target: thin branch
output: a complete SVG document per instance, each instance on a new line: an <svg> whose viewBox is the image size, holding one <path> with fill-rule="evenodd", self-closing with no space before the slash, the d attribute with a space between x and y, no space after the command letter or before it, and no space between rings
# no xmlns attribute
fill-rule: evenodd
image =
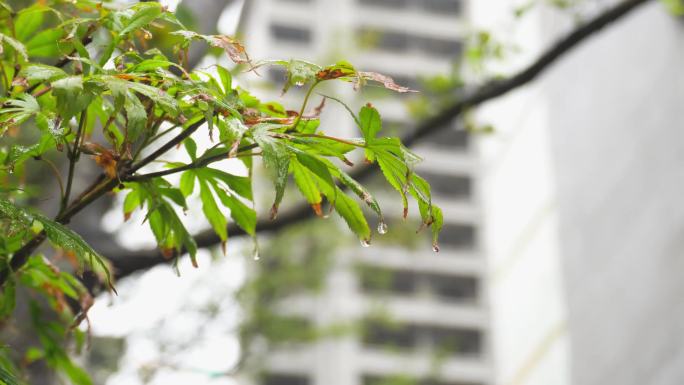
<svg viewBox="0 0 684 385"><path fill-rule="evenodd" d="M167 151L179 144L185 139L194 133L201 125L205 123L205 119L202 119L195 123L194 123L184 130L178 135L163 145L158 149L153 152L136 164L130 167L129 173L131 174L153 161L163 154Z"/></svg>
<svg viewBox="0 0 684 385"><path fill-rule="evenodd" d="M60 209L60 213L66 208L69 201L74 176L75 166L78 158L81 139L84 135L85 127L87 120L87 110L84 110L80 116L76 136L72 150L69 154L69 168L66 185L62 199Z"/></svg>
<svg viewBox="0 0 684 385"><path fill-rule="evenodd" d="M60 173L58 169L54 163L48 159L44 158L40 156L38 156L34 159L39 160L45 162L49 167L54 176L58 183L60 190L60 195L63 200L65 193L63 180Z"/></svg>
<svg viewBox="0 0 684 385"><path fill-rule="evenodd" d="M195 162L182 166L156 172L138 175L133 175L122 179L125 181L134 181L136 182L153 178L165 176L188 170L193 169L201 168L215 162L227 159L230 159L229 155L231 151L229 150L204 158L200 158ZM242 152L256 148L257 144L250 144L238 148L236 157L239 157Z"/></svg>
<svg viewBox="0 0 684 385"><path fill-rule="evenodd" d="M511 77L486 83L467 96L451 105L432 117L421 122L407 135L402 138L402 142L408 146L446 127L452 120L460 115L466 110L503 95L527 84L536 78L559 59L588 38L602 29L620 19L650 0L626 0L608 9L577 28L554 44L526 68ZM168 263L155 248L131 252L122 250L121 254L109 256L114 266L114 274L120 278L141 270L147 269L161 263ZM256 227L258 232L272 232L314 217L308 204L300 204L279 214L277 222L264 219L258 221ZM220 243L220 239L211 231L203 231L194 237L199 247L211 247ZM357 180L362 180L372 175L372 168L365 165L355 169L350 175ZM244 231L233 223L228 225L228 233L232 236L245 235Z"/></svg>

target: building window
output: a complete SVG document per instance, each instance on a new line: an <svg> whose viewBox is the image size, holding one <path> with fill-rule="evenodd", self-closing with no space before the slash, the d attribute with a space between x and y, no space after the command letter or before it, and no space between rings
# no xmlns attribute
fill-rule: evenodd
<svg viewBox="0 0 684 385"><path fill-rule="evenodd" d="M426 54L435 56L454 57L460 56L462 52L462 44L460 41L428 37L415 37L412 42L417 49Z"/></svg>
<svg viewBox="0 0 684 385"><path fill-rule="evenodd" d="M433 327L428 327L421 331L429 336L431 346L440 351L452 352L456 355L478 355L481 353L482 335L480 331L475 329L461 328Z"/></svg>
<svg viewBox="0 0 684 385"><path fill-rule="evenodd" d="M420 379L412 376L404 375L383 376L373 375L364 375L361 383L364 385L484 385L481 383L454 381L445 381L433 379Z"/></svg>
<svg viewBox="0 0 684 385"><path fill-rule="evenodd" d="M447 300L472 303L476 301L478 292L478 281L475 277L463 275L451 275L410 271L406 270L396 270L380 267L364 265L358 267L358 275L361 288L365 293L412 296L422 293Z"/></svg>
<svg viewBox="0 0 684 385"><path fill-rule="evenodd" d="M423 6L427 11L435 13L457 15L461 13L462 9L462 0L422 0Z"/></svg>
<svg viewBox="0 0 684 385"><path fill-rule="evenodd" d="M309 43L311 40L311 31L308 29L294 26L290 26L275 24L270 25L270 31L273 38L277 40L290 42L297 43Z"/></svg>
<svg viewBox="0 0 684 385"><path fill-rule="evenodd" d="M370 48L395 53L402 53L408 51L413 51L424 54L449 58L459 56L462 52L462 43L458 40L412 35L401 31L381 29L373 27L362 27L357 30L357 39L361 47Z"/></svg>
<svg viewBox="0 0 684 385"><path fill-rule="evenodd" d="M358 3L363 6L387 8L395 10L409 7L415 9L422 9L429 13L444 15L459 15L462 11L462 0L358 0Z"/></svg>
<svg viewBox="0 0 684 385"><path fill-rule="evenodd" d="M364 330L363 340L364 344L371 347L390 348L398 348L404 350L414 350L420 346L436 352L444 352L452 356L474 356L482 353L482 334L480 330L470 328L435 326L406 324L402 325L389 324L385 322L367 321Z"/></svg>
<svg viewBox="0 0 684 385"><path fill-rule="evenodd" d="M308 376L300 374L282 374L270 373L263 376L261 383L263 385L309 385L310 383Z"/></svg>
<svg viewBox="0 0 684 385"><path fill-rule="evenodd" d="M356 33L362 46L390 52L401 52L406 51L409 47L410 40L408 35L404 33L396 31L382 30L374 28L362 28Z"/></svg>
<svg viewBox="0 0 684 385"><path fill-rule="evenodd" d="M445 299L461 302L475 302L478 295L478 279L472 276L457 276L437 274L426 274L425 277L427 286L430 288L430 292L436 296Z"/></svg>
<svg viewBox="0 0 684 385"><path fill-rule="evenodd" d="M408 325L397 325L372 321L368 321L365 326L363 336L363 340L365 345L387 348L394 348L411 349L415 348L418 339L416 327Z"/></svg>
<svg viewBox="0 0 684 385"><path fill-rule="evenodd" d="M416 277L414 273L410 271L400 270L392 270L384 268L364 265L359 267L359 276L362 289L366 292L375 293L391 292L392 293L409 295L416 291Z"/></svg>
<svg viewBox="0 0 684 385"><path fill-rule="evenodd" d="M398 8L404 8L408 5L410 0L358 0L359 4L366 6L381 7L397 9Z"/></svg>
<svg viewBox="0 0 684 385"><path fill-rule="evenodd" d="M418 174L425 179L430 184L433 193L443 195L452 198L467 199L471 194L471 181L470 177L457 175L459 176L450 175L427 171L423 171Z"/></svg>
<svg viewBox="0 0 684 385"><path fill-rule="evenodd" d="M440 234L439 241L440 245L447 246L459 249L475 249L475 229L472 225L462 224L445 223Z"/></svg>
<svg viewBox="0 0 684 385"><path fill-rule="evenodd" d="M467 150L470 140L470 134L462 128L454 128L450 126L448 127L442 127L424 138L419 142L451 150Z"/></svg>

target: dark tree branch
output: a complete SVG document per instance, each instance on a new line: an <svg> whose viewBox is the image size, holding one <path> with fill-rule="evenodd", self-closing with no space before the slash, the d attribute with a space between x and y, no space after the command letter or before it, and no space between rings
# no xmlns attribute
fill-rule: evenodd
<svg viewBox="0 0 684 385"><path fill-rule="evenodd" d="M199 128L204 123L204 119L191 125L175 137L138 163L131 166L122 168L118 178L108 178L102 175L65 209L61 210L59 214L55 217L55 221L66 224L77 214L86 207L96 200L100 198L120 184L120 180L125 180L131 176L135 171L146 165L176 145L180 143ZM9 269L0 269L0 287L2 287L8 278L10 273L16 271L25 265L29 258L42 243L46 238L46 233L43 231L31 239L23 246L13 254L9 264ZM73 144L76 147L78 143Z"/></svg>
<svg viewBox="0 0 684 385"><path fill-rule="evenodd" d="M418 124L409 134L401 139L406 146L411 146L421 139L446 127L452 121L466 110L503 95L527 84L536 78L558 60L589 37L628 14L650 0L626 0L608 9L577 28L554 44L526 68L509 78L493 80L481 86L476 90L432 117ZM167 262L155 248L150 250L128 251L122 250L120 254L108 256L113 263L116 277L121 278L138 271L150 268L158 264ZM257 222L257 232L272 232L314 217L309 204L301 204L278 215L277 222L263 219ZM220 244L220 239L211 231L205 231L198 234L195 238L199 247L210 247ZM358 180L367 179L372 173L372 167L362 166L352 171L351 176ZM228 226L228 233L232 236L245 235L244 231L233 223Z"/></svg>

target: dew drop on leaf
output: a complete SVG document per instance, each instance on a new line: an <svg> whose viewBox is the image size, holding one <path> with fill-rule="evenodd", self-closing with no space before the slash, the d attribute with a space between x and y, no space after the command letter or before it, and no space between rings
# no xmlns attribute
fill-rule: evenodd
<svg viewBox="0 0 684 385"><path fill-rule="evenodd" d="M387 233L388 229L388 227L386 223L382 221L378 224L378 225L377 229L378 233L383 235Z"/></svg>
<svg viewBox="0 0 684 385"><path fill-rule="evenodd" d="M360 244L361 242L362 247L366 247L364 248L370 247L370 240L366 239L361 239Z"/></svg>
<svg viewBox="0 0 684 385"><path fill-rule="evenodd" d="M434 252L438 253L440 250L439 246L437 244L433 244L432 249Z"/></svg>

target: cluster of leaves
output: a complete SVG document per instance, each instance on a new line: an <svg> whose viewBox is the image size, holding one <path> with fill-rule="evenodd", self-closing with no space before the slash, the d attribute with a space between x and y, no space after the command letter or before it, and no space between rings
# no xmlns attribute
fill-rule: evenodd
<svg viewBox="0 0 684 385"><path fill-rule="evenodd" d="M0 157L0 179L3 183L0 207L3 230L0 240L0 284L2 288L2 318L12 317L15 285L19 283L43 293L59 314L70 314L71 320L60 329L43 319L37 307L33 314L43 350L27 352L24 358L43 359L81 385L90 382L71 362L62 347L65 331L85 318L89 296L76 277L85 270L94 270L110 283L108 262L65 225L79 211L108 192L125 193L124 214L127 220L135 210L142 210L163 255L175 259L187 251L195 264L197 245L180 215L192 200L199 199L208 224L224 243L228 238L228 218L254 238L257 222L252 189L253 158L261 157L275 187L271 215L275 219L290 177L316 214L323 217L325 209L336 212L365 245L369 245L372 233L360 202L378 216L381 234L385 231L383 214L375 198L343 169L353 151L363 152L367 162L377 164L390 185L400 194L406 218L409 195L416 199L424 227L432 227L434 248L443 220L441 210L433 204L429 185L412 171L419 159L397 139L379 136L383 123L377 110L369 104L353 115L362 137L356 138L328 137L319 126L322 105L309 114L306 105L316 86L327 81L338 80L352 82L356 88L373 81L398 92L409 92L384 75L356 70L350 63L342 62L325 67L299 60L251 62L243 46L230 36L198 34L187 30L172 14L156 3L140 3L123 9L111 4L85 0L39 2L18 11L0 0ZM183 68L187 49L196 40L224 50L231 61L252 69L264 65L285 66L288 76L285 88L308 86L308 91L298 111L289 110L275 102L263 102L234 83L231 71L218 65L212 73ZM33 159L46 161L60 187L59 206L53 220L36 209L26 179L35 169ZM87 154L103 170L100 178L78 195L72 196L76 165L84 159ZM72 262L74 274L62 272L34 251L46 238ZM179 60L174 61L158 49L146 47L154 32L164 30L172 40ZM225 159L239 159L247 170L246 176L233 174L212 164ZM162 156L181 144L189 162L162 161ZM198 143L204 130L199 129L206 126L211 146L202 151ZM164 170L149 170L152 163L164 163ZM178 173L180 182L165 177ZM63 173L52 161L65 165Z"/></svg>

